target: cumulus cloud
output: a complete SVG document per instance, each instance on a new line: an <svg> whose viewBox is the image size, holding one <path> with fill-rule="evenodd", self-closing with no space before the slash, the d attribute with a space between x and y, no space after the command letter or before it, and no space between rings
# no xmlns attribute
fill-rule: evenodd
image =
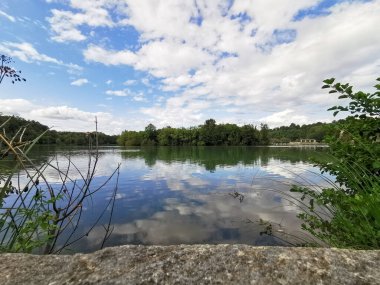
<svg viewBox="0 0 380 285"><path fill-rule="evenodd" d="M114 27L116 24L111 17L108 9L112 9L117 8L122 9L127 5L122 1L115 1L100 0L96 1L88 0L71 0L69 4L72 10L65 10L51 9L51 15L48 19L53 33L52 39L57 42L80 41L87 39L87 36L81 32L80 27L84 26L95 27Z"/></svg>
<svg viewBox="0 0 380 285"><path fill-rule="evenodd" d="M184 124L197 123L210 115L230 110L229 114L233 121L280 123L281 119L292 118L306 123L323 118L317 114L336 102L336 97L326 94L320 90L322 79L334 76L341 80L357 83L367 89L379 71L380 35L376 29L380 24L380 1L342 1L328 8L318 8L320 0L288 0L279 2L274 0L194 1L157 0L153 5L150 0L127 0L123 6L116 0L107 6L103 0L95 3L72 1L70 5L73 10L68 13L73 30L78 29L83 25L116 28L122 25L129 25L139 32L139 41L137 47L120 49L110 48L103 43L90 43L82 53L88 62L95 62L110 66L129 66L138 71L143 71L157 79L163 92L174 92L162 103L141 109L142 113L163 124L175 124L179 122ZM76 17L85 18L84 14L90 13L90 7L98 12L106 9L98 24L85 20L75 20ZM295 17L301 12L310 9L324 9L322 16ZM119 16L109 18L112 13Z"/></svg>
<svg viewBox="0 0 380 285"><path fill-rule="evenodd" d="M99 46L91 45L84 51L84 56L87 61L93 61L102 63L106 65L129 65L134 66L136 70L140 70L147 71L151 74L157 77L180 76L181 74L189 72L190 70L199 68L203 65L212 62L214 56L211 56L206 52L185 44L173 43L162 41L156 41L143 45L137 53L127 50L119 51L107 50Z"/></svg>
<svg viewBox="0 0 380 285"><path fill-rule="evenodd" d="M18 116L32 109L33 109L34 105L29 101L25 99L0 99L0 112L6 115L18 115Z"/></svg>
<svg viewBox="0 0 380 285"><path fill-rule="evenodd" d="M82 111L76 108L72 108L67 106L59 106L57 107L51 107L36 109L31 111L31 115L35 115L41 117L62 120L77 120L90 121L94 121L96 115L97 116L109 116L109 114L103 113L93 113Z"/></svg>
<svg viewBox="0 0 380 285"><path fill-rule="evenodd" d="M278 112L260 119L258 120L261 122L266 123L273 127L277 127L291 124L292 123L296 123L301 125L307 123L308 119L306 115L301 114L297 113L293 110L289 109L286 109L286 110Z"/></svg>
<svg viewBox="0 0 380 285"><path fill-rule="evenodd" d="M17 115L27 119L38 121L58 131L93 131L95 127L95 117L97 118L99 130L100 131L110 134L119 134L126 126L131 125L131 123L115 117L110 113L106 112L91 112L68 106L47 106L41 107L41 104L24 99L0 99L0 112L7 115Z"/></svg>
<svg viewBox="0 0 380 285"><path fill-rule="evenodd" d="M102 63L106 65L121 65L123 64L128 65L133 65L136 61L136 55L132 52L128 50L123 51L119 51L107 50L99 46L91 44L87 48L84 52L84 58L88 61L93 61Z"/></svg>
<svg viewBox="0 0 380 285"><path fill-rule="evenodd" d="M174 127L191 126L196 125L204 119L204 112L210 107L210 103L206 101L202 100L192 100L188 98L180 97L173 97L168 99L165 106L156 105L152 107L146 107L141 109L141 112L146 115L155 118L154 122L158 127L162 127L170 125Z"/></svg>
<svg viewBox="0 0 380 285"><path fill-rule="evenodd" d="M85 78L81 78L79 79L78 79L70 83L71 85L76 86L81 86L88 83L89 81Z"/></svg>
<svg viewBox="0 0 380 285"><path fill-rule="evenodd" d="M80 17L76 17L72 12L67 11L51 10L53 15L49 20L52 30L56 35L51 38L57 42L74 41L81 41L87 38L81 33L81 31L76 28L75 22L81 22Z"/></svg>

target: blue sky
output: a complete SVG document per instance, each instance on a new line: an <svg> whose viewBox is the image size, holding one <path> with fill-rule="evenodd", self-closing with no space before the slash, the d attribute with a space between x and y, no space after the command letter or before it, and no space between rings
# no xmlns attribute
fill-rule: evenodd
<svg viewBox="0 0 380 285"><path fill-rule="evenodd" d="M293 122L300 124L333 120L332 115L325 110L337 102L336 97L320 89L322 80L331 77L354 84L357 89L369 90L380 73L380 0L367 1L297 0L252 0L228 1L211 0L1 0L0 5L0 53L13 57L15 67L21 70L28 82L12 85L10 81L4 81L0 87L0 112L37 120L58 130L89 131L94 129L94 116L98 118L100 131L111 134L119 134L123 129L140 130L151 122L157 126L187 127L201 124L209 117L221 123L253 124L268 123L270 127L289 124Z"/></svg>

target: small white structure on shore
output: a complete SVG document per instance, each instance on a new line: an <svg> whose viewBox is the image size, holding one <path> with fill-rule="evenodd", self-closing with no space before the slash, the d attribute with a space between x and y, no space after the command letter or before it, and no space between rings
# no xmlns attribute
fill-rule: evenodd
<svg viewBox="0 0 380 285"><path fill-rule="evenodd" d="M289 145L311 145L318 144L316 140L314 139L300 139L300 141L294 142L290 142Z"/></svg>

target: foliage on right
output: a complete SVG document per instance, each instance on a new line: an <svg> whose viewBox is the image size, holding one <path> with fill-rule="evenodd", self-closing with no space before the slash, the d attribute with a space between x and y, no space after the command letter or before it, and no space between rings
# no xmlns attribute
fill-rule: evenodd
<svg viewBox="0 0 380 285"><path fill-rule="evenodd" d="M349 112L348 118L339 121L336 125L336 133L326 139L330 147L329 151L331 156L328 162L316 161L323 173L332 174L336 182L331 184L326 188L316 191L306 187L294 186L290 191L300 193L308 208L297 216L303 221L302 228L321 240L330 246L347 248L368 249L380 248L380 83L374 86L376 90L374 93L352 92L352 86L348 84L335 83L335 78L324 80L323 89L330 89L329 93L339 93L339 99L343 99L346 104L342 106L334 106L328 110L334 111L334 117L340 112ZM380 78L376 79L379 83Z"/></svg>

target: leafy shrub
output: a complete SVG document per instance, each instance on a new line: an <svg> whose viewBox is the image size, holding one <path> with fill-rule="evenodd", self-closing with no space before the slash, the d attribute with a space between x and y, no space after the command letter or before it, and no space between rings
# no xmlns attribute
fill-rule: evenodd
<svg viewBox="0 0 380 285"><path fill-rule="evenodd" d="M323 188L320 192L312 190L306 187L294 186L290 191L302 194L302 200L307 201L307 209L297 216L303 221L302 228L329 245L337 247L359 248L364 249L380 247L380 107L380 84L375 84L375 93L365 93L361 91L354 93L350 84L335 83L335 78L324 80L324 89L330 89L329 93L336 93L340 94L339 98L348 103L344 106L334 106L328 110L334 111L334 116L341 112L350 112L349 116L344 120L339 121L336 125L338 135L328 137L326 141L329 143L331 157L330 161L317 161L317 165L325 172L333 175L336 181L328 188Z"/></svg>

